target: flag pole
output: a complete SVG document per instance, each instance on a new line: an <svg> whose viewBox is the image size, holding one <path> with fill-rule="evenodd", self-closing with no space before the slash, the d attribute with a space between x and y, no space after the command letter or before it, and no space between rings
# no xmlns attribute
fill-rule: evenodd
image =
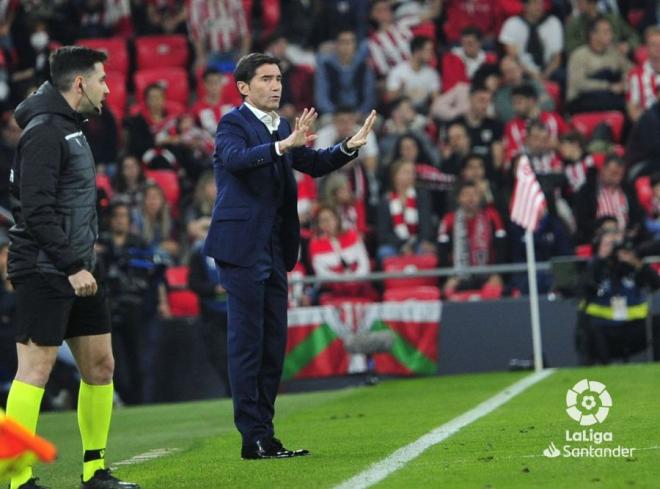
<svg viewBox="0 0 660 489"><path fill-rule="evenodd" d="M533 241L533 231L528 229L525 233L527 263L531 320L532 335L534 364L534 368L537 372L543 369L541 334L537 280L535 253Z"/></svg>

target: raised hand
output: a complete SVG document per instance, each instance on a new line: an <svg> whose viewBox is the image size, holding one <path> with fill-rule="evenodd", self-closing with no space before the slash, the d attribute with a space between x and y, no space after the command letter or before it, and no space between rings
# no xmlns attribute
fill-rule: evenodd
<svg viewBox="0 0 660 489"><path fill-rule="evenodd" d="M357 149L366 144L368 136L376 119L377 115L376 111L372 110L365 120L364 124L362 126L358 132L348 140L346 144L349 150Z"/></svg>
<svg viewBox="0 0 660 489"><path fill-rule="evenodd" d="M291 134L285 139L280 142L280 149L283 153L292 148L306 145L314 141L318 137L314 134L310 132L318 115L314 108L310 109L304 109L302 114L295 118L294 128Z"/></svg>

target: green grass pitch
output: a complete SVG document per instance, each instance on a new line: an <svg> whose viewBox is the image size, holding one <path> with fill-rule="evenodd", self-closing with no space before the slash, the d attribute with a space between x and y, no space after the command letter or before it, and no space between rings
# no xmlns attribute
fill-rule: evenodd
<svg viewBox="0 0 660 489"><path fill-rule="evenodd" d="M110 464L158 449L178 449L177 453L131 465L121 465L116 473L119 477L140 482L144 489L253 488L330 488L346 480L424 434L468 410L529 374L517 373L480 374L387 381L375 386L320 393L279 396L276 424L280 438L291 448L309 448L313 456L289 460L243 461L239 459L240 439L233 426L230 401L217 401L119 409L115 412L107 456ZM470 488L485 489L537 488L660 489L660 363L597 368L560 370L426 452L376 486L386 488ZM552 441L558 448L568 443L576 447L588 446L588 442L565 442L565 432L589 430L567 417L565 399L567 389L583 378L604 382L614 402L607 419L593 429L612 432L614 441L595 446L623 446L637 448L632 457L614 458L546 458L541 453ZM38 467L35 475L53 489L78 488L80 445L74 412L42 415L38 432L56 443L61 453L57 464Z"/></svg>

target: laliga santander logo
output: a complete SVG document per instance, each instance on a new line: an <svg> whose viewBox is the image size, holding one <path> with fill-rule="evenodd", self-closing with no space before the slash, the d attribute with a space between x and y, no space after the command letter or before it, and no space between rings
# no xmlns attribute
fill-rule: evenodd
<svg viewBox="0 0 660 489"><path fill-rule="evenodd" d="M568 390L566 396L567 414L582 426L588 426L603 422L608 416L609 410L612 405L612 399L606 388L606 386L600 382L583 379Z"/></svg>

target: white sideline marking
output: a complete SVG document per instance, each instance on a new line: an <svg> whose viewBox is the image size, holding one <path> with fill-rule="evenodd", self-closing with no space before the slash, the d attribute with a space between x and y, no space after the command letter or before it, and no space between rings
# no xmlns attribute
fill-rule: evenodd
<svg viewBox="0 0 660 489"><path fill-rule="evenodd" d="M160 449L153 449L138 455L134 456L129 459L117 462L111 465L110 469L115 469L120 466L129 465L133 465L143 463L148 461L166 456L181 451L181 448L162 448Z"/></svg>
<svg viewBox="0 0 660 489"><path fill-rule="evenodd" d="M399 449L381 461L375 463L365 470L348 480L335 487L335 489L365 489L383 480L394 472L402 468L409 462L417 457L429 448L447 439L469 424L490 413L530 387L554 373L555 369L546 369L528 376L515 383L463 414L434 429L413 442Z"/></svg>

